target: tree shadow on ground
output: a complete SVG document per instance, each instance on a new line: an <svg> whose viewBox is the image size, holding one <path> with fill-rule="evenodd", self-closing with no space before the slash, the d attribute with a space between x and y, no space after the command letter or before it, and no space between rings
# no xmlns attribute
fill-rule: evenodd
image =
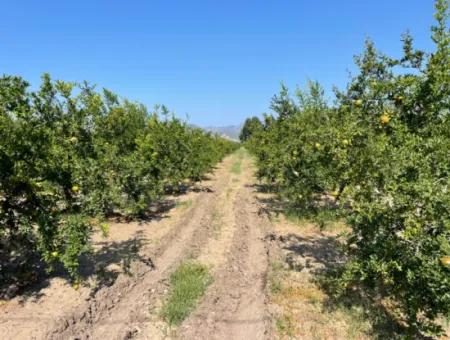
<svg viewBox="0 0 450 340"><path fill-rule="evenodd" d="M246 184L245 186L249 188L253 188L256 191L260 193L276 193L277 191L277 186L274 184L256 183L252 183L254 184Z"/></svg>
<svg viewBox="0 0 450 340"><path fill-rule="evenodd" d="M215 191L212 188L208 186L196 185L197 186L193 186L190 190L193 192L199 193L200 192L205 192L212 193Z"/></svg>
<svg viewBox="0 0 450 340"><path fill-rule="evenodd" d="M29 251L35 246L31 246L15 251L12 257L9 250L0 248L0 300L9 300L19 295L21 300L25 301L31 298L38 299L43 296L42 290L50 286L50 280L58 276L70 282L71 279L61 264L55 264L49 273L50 267L43 261L37 252ZM80 257L80 277L85 280L91 276L96 275L98 288L114 283L120 271L111 270L107 268L114 264L121 268L122 273L130 273L130 265L137 260L146 264L150 267L154 266L150 259L141 257L138 251L147 243L138 232L130 239L120 242L111 242L105 241L100 243L100 249L94 253L85 254ZM109 220L115 222L126 222L136 221L140 225L153 221L159 221L169 217L168 213L177 206L177 197L185 194L190 191L212 193L211 187L201 182L193 182L179 186L181 190L176 190L168 197L164 197L150 205L143 213L138 216L127 217L118 213L112 213L107 216ZM211 181L211 174L205 174L200 180Z"/></svg>
<svg viewBox="0 0 450 340"><path fill-rule="evenodd" d="M325 293L326 297L322 304L323 311L349 310L355 308L363 311L363 318L372 324L370 336L377 339L401 339L408 336L415 339L429 339L418 332L411 334L393 309L382 303L382 298L367 288L356 285L345 290L340 289L339 282L346 260L342 246L343 242L337 235L319 232L302 234L302 230L299 225L298 233L290 233L282 235L272 233L267 236L271 241L276 241L285 256L284 260L291 270L308 271L311 276L311 280ZM291 206L274 195L263 195L258 198L261 207L259 213L271 216L277 216L282 213L292 213ZM321 206L321 210L312 210L299 209L295 211L295 215L302 220L311 221L320 227L320 220L315 219L318 212L333 219L334 213L327 215L326 208ZM274 190L265 186L255 185L256 190L260 193L274 193Z"/></svg>
<svg viewBox="0 0 450 340"><path fill-rule="evenodd" d="M112 285L120 274L132 275L132 264L138 262L143 264L150 270L154 270L154 264L150 257L141 255L140 250L149 242L141 236L142 231L138 231L133 238L127 240L118 242L111 242L105 241L97 243L101 246L97 251L90 253L86 253L80 256L80 268L79 272L82 284L88 284L89 279L93 279L95 285L90 285L91 291L91 295L103 287ZM70 282L71 278L60 264L56 264L51 272L48 272L49 267L37 258L34 275L38 275L33 282L29 282L27 286L19 287L15 294L20 295L20 303L24 303L31 298L36 301L44 296L43 289L49 287L52 279L57 277L62 278ZM7 297L12 298L13 296Z"/></svg>
<svg viewBox="0 0 450 340"><path fill-rule="evenodd" d="M138 262L144 264L149 271L155 268L151 258L141 254L140 250L148 244L148 240L142 237L142 231L137 231L135 236L127 240L110 242L106 241L96 243L101 247L94 253L83 255L81 259L80 274L84 280L92 277L95 278L96 283L92 290L91 295L103 287L112 285L120 274L132 275L132 264Z"/></svg>
<svg viewBox="0 0 450 340"><path fill-rule="evenodd" d="M217 167L213 167L210 172L191 179L189 181L175 185L166 185L164 188L164 193L167 195L171 195L176 197L185 194L190 191L198 192L212 190L211 188L203 183L201 182L207 182L213 179L212 173L217 169Z"/></svg>
<svg viewBox="0 0 450 340"><path fill-rule="evenodd" d="M168 213L174 208L176 207L177 201L175 198L165 198L155 202L151 204L143 211L136 215L125 215L120 212L111 212L107 215L107 219L114 222L121 223L127 223L133 221L135 221L141 224L147 223L151 221L159 221L168 217Z"/></svg>
<svg viewBox="0 0 450 340"><path fill-rule="evenodd" d="M340 250L341 244L335 236L301 236L297 234L289 233L289 234L279 237L282 249L289 251L303 258L310 258L314 260L314 262L326 268L331 267L333 268L344 263L345 259Z"/></svg>
<svg viewBox="0 0 450 340"><path fill-rule="evenodd" d="M32 289L38 291L39 291L48 285L46 277L48 276L46 272L47 266L40 258L37 254L26 249L21 249L14 252L14 255L6 254L3 251L0 257L0 299L5 300L10 299L19 294L26 293L30 287L37 287ZM40 294L36 294L36 298L40 298ZM35 295L32 291L30 295Z"/></svg>
<svg viewBox="0 0 450 340"><path fill-rule="evenodd" d="M277 190L275 185L259 184L247 185L261 195L256 196L259 203L259 214L269 217L278 216L281 214L285 215L289 219L308 220L318 225L322 231L330 222L335 222L340 218L342 218L342 214L336 201L330 198L326 195L322 195L318 196L307 205L301 206L292 203L287 200L281 199L277 194Z"/></svg>
<svg viewBox="0 0 450 340"><path fill-rule="evenodd" d="M167 198L154 203L150 206L142 215L137 218L137 221L143 223L149 222L154 220L159 221L163 219L168 217L168 213L176 206L177 201L172 198Z"/></svg>
<svg viewBox="0 0 450 340"><path fill-rule="evenodd" d="M371 323L370 336L377 339L396 339L405 338L408 334L408 330L392 310L382 303L382 299L371 291L361 286L354 286L344 291L340 290L339 281L346 259L341 250L342 243L335 236L325 235L303 236L292 233L277 238L280 247L286 255L285 260L291 270L301 271L305 270L309 272L312 281L325 293L326 297L322 304L323 311L332 312L337 310L348 311L352 309L361 310L363 314L362 317ZM411 338L417 339L428 339L416 331Z"/></svg>
<svg viewBox="0 0 450 340"><path fill-rule="evenodd" d="M0 299L9 300L17 296L23 301L30 299L40 299L43 295L42 290L50 286L50 279L59 277L71 282L71 278L61 264L57 263L51 267L42 260L39 254L24 248L14 252L15 256L11 256L6 251L0 258ZM131 263L138 260L144 263L150 259L140 258L139 251L147 242L140 236L141 231L137 231L133 238L120 242L99 242L100 249L92 253L87 253L80 256L79 273L83 281L95 274L98 287L112 284L119 275L118 271L110 270L106 267L116 263L123 273L129 273ZM110 221L119 222L129 222L135 219L140 225L154 220L158 221L168 217L168 212L176 207L176 199L164 199L151 206L146 213L138 218L126 218L120 215L109 216Z"/></svg>

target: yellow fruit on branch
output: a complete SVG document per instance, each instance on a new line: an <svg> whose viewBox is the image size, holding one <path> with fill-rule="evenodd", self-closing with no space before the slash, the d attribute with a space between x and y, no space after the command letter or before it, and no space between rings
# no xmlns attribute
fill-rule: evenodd
<svg viewBox="0 0 450 340"><path fill-rule="evenodd" d="M386 125L387 124L390 122L390 118L388 114L386 113L385 113L381 115L380 120L382 125Z"/></svg>
<svg viewBox="0 0 450 340"><path fill-rule="evenodd" d="M316 149L320 149L321 148L321 144L319 143L315 143L315 147Z"/></svg>
<svg viewBox="0 0 450 340"><path fill-rule="evenodd" d="M363 101L362 99L358 99L354 101L355 106L360 107L363 105Z"/></svg>
<svg viewBox="0 0 450 340"><path fill-rule="evenodd" d="M51 256L54 257L58 257L59 253L57 251L53 251L52 253L51 251Z"/></svg>
<svg viewBox="0 0 450 340"><path fill-rule="evenodd" d="M80 192L79 191L80 189L78 185L73 185L71 189L74 193Z"/></svg>
<svg viewBox="0 0 450 340"><path fill-rule="evenodd" d="M440 260L441 264L446 267L449 268L450 268L450 256L443 256Z"/></svg>
<svg viewBox="0 0 450 340"><path fill-rule="evenodd" d="M349 143L350 142L346 139L345 138L342 142L343 145L348 145Z"/></svg>

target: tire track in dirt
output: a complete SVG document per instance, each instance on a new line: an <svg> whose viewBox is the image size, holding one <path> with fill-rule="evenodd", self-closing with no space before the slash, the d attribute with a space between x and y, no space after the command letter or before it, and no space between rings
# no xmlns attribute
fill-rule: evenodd
<svg viewBox="0 0 450 340"><path fill-rule="evenodd" d="M206 265L213 274L226 263L234 237L236 230L236 223L234 213L237 194L247 179L248 173L234 173L226 189L221 192L217 199L217 205L212 212L210 227L212 230L212 235L202 247L195 250L199 251L191 257L196 261ZM140 323L136 323L133 328L136 334L132 336L137 339L162 339L172 337L176 335L176 329L170 327L165 322L161 320L159 311L163 305L166 294L170 288L168 280L163 280L154 288L155 292L152 296L149 304L152 310L145 321ZM238 158L235 162L241 162L242 158ZM230 166L229 170L232 172Z"/></svg>
<svg viewBox="0 0 450 340"><path fill-rule="evenodd" d="M213 284L209 287L205 296L195 312L184 323L177 332L177 338L186 339L266 339L269 326L266 311L266 279L268 264L267 252L265 247L264 234L268 221L258 214L259 209L250 185L253 178L249 159L245 159L243 163L244 175L235 199L233 212L234 218L234 233L225 264L215 271Z"/></svg>
<svg viewBox="0 0 450 340"><path fill-rule="evenodd" d="M218 198L229 185L230 177L226 159L214 176L217 180L212 184L213 194L204 194L196 201L195 205L177 225L169 235L163 239L160 246L155 251L147 250L147 254L155 257L153 261L155 269L149 268L142 263L134 263L132 270L133 276L120 275L113 286L102 289L86 304L58 321L45 337L51 339L66 339L72 337L79 339L121 339L129 337L134 333L133 325L146 317L145 311L150 308L145 302L151 300L152 291L158 282L165 281L182 259L201 248L212 234L211 225L211 215L218 203Z"/></svg>

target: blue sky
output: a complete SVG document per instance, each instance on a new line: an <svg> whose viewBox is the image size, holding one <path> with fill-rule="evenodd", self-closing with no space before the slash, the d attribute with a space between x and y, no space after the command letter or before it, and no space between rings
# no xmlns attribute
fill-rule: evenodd
<svg viewBox="0 0 450 340"><path fill-rule="evenodd" d="M303 85L306 79L319 80L328 91L334 85L344 87L348 78L348 71L353 69L353 56L361 52L366 37L373 39L380 50L392 55L399 55L401 51L400 35L408 29L416 39L416 46L428 50L432 49L429 27L433 24L433 0L343 0L249 1L245 0L201 1L149 1L101 1L89 0L67 1L3 0L0 24L0 73L20 75L37 87L41 73L48 72L55 78L76 81L87 80L101 87L106 87L129 99L140 101L151 108L155 104L165 104L183 118L187 113L192 123L203 125L225 125L239 123L249 116L267 111L272 96L277 92L282 81L292 88Z"/></svg>

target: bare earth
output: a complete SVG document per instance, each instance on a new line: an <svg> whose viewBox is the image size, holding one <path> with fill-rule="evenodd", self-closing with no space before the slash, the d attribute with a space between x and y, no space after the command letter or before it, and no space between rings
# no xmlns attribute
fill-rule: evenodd
<svg viewBox="0 0 450 340"><path fill-rule="evenodd" d="M32 288L27 294L0 303L0 339L166 339L170 338L191 339L260 339L271 338L271 325L267 308L268 298L266 286L269 261L266 246L265 235L270 226L269 220L261 211L255 192L253 175L254 169L249 156L238 152L224 160L208 179L197 185L197 189L172 199L175 205L157 215L155 219L140 223L110 223L110 234L105 238L98 234L94 236L94 261L87 261L83 269L86 280L84 285L76 290L68 284L66 279L56 275ZM194 259L209 266L214 280L194 311L178 328L171 328L161 319L159 310L170 289L168 282L170 275L183 260ZM236 162L240 162L240 171L231 171Z"/></svg>

